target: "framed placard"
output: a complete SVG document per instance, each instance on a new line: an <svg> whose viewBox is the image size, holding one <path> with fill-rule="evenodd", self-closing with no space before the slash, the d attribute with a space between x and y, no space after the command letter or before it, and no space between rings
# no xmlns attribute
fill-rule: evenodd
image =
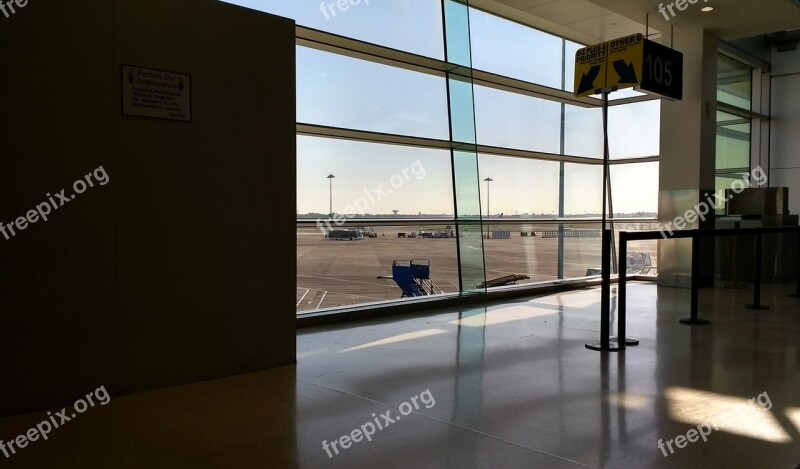
<svg viewBox="0 0 800 469"><path fill-rule="evenodd" d="M122 115L145 117L191 122L191 75L123 64L121 68L122 72Z"/></svg>

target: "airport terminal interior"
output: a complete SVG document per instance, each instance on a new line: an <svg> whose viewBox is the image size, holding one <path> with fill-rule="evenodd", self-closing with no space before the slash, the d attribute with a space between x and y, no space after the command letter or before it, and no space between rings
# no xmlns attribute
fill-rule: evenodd
<svg viewBox="0 0 800 469"><path fill-rule="evenodd" d="M799 468L800 460L800 0L170 0L0 1L0 217L2 390L0 394L0 468L336 468Z"/></svg>

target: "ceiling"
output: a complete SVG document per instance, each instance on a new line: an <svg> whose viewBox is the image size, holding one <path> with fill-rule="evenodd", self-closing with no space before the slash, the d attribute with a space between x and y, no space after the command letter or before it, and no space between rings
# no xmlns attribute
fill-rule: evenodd
<svg viewBox="0 0 800 469"><path fill-rule="evenodd" d="M591 44L638 32L643 32L649 15L650 34L658 36L660 31L667 31L673 25L677 32L682 28L701 28L715 31L721 39L731 40L761 35L800 27L800 0L699 0L694 4L689 4L685 11L674 10L676 15L667 21L658 9L659 3L668 4L675 0L472 0L470 4L502 15L523 23L561 35L576 41ZM701 7L714 6L714 11L707 13L701 12Z"/></svg>

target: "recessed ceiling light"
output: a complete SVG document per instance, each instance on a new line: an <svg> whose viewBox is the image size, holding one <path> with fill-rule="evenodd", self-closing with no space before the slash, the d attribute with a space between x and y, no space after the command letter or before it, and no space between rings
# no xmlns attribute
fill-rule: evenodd
<svg viewBox="0 0 800 469"><path fill-rule="evenodd" d="M700 10L703 12L709 12L714 10L714 7L708 6L706 7L704 7Z"/></svg>

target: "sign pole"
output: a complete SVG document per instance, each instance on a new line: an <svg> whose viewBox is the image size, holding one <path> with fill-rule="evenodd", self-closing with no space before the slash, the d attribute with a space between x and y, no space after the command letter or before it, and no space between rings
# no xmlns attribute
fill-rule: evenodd
<svg viewBox="0 0 800 469"><path fill-rule="evenodd" d="M611 252L612 234L607 228L607 221L608 217L607 208L608 195L607 186L610 154L609 149L608 122L608 102L611 89L602 89L602 96L603 103L602 110L604 147L603 162L602 229L602 250L601 303L601 339L599 343L585 343L587 349L598 351L619 351L625 348L625 341L610 341L610 322Z"/></svg>
<svg viewBox="0 0 800 469"><path fill-rule="evenodd" d="M599 343L586 343L588 349L600 351L623 351L627 345L638 345L638 339L625 337L610 338L610 299L611 254L613 245L613 222L609 231L608 212L610 208L609 147L608 122L609 93L620 89L639 86L641 91L676 100L682 100L683 55L679 52L649 40L649 26L646 35L636 34L585 47L577 51L575 58L574 95L581 98L602 92L602 109L604 149L603 153L602 236L601 327L601 339ZM627 270L627 259L619 259L625 264L617 266L624 276ZM618 331L624 335L625 328L623 323ZM618 321L625 321L623 314Z"/></svg>

